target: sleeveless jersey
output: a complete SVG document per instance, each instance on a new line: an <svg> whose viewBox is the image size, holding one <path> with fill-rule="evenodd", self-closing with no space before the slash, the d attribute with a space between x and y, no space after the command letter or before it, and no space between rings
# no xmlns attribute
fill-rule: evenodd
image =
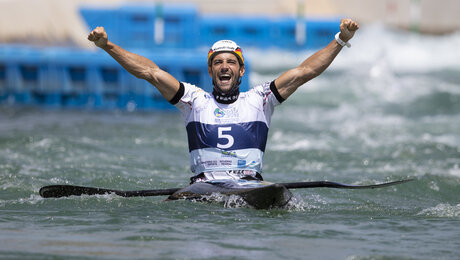
<svg viewBox="0 0 460 260"><path fill-rule="evenodd" d="M181 83L185 90L179 101L174 105L182 112L187 132L192 172L196 175L205 172L212 172L230 170L249 170L261 173L263 157L265 150L270 121L275 106L280 104L278 93L273 93L271 89L275 88L273 82L257 86L246 92L240 93L239 97L234 103L228 104L217 103L212 94L206 92L196 86L186 83Z"/></svg>

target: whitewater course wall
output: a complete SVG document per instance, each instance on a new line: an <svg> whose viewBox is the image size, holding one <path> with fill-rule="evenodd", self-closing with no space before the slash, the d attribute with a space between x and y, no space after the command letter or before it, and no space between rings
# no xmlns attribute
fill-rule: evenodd
<svg viewBox="0 0 460 260"><path fill-rule="evenodd" d="M336 18L324 19L308 19L296 17L274 17L224 16L200 15L195 6L147 5L126 5L116 8L81 8L80 13L90 29L100 25L105 27L112 41L129 50L151 59L163 69L170 73L179 80L195 84L209 91L213 88L207 70L206 60L208 48L216 41L222 39L233 39L243 48L275 48L293 50L314 49L324 46L329 43L337 31L340 20ZM0 45L0 104L72 108L111 109L144 110L173 107L163 100L155 88L129 74L108 55L104 52L62 47L36 47L24 45ZM242 90L248 90L250 66L248 62L247 74L242 83Z"/></svg>

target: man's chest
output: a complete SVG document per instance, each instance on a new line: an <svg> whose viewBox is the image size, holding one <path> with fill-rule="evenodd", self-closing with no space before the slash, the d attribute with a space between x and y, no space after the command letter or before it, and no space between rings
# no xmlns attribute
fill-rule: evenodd
<svg viewBox="0 0 460 260"><path fill-rule="evenodd" d="M262 108L248 104L243 102L239 102L238 104L234 104L225 106L213 103L209 103L202 107L191 112L193 117L190 121L200 122L200 123L217 125L234 124L259 121L265 122L265 117Z"/></svg>

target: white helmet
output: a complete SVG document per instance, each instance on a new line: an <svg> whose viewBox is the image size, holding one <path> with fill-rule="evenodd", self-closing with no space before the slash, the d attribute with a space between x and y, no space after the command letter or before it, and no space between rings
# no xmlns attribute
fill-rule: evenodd
<svg viewBox="0 0 460 260"><path fill-rule="evenodd" d="M229 40L220 40L213 44L211 48L208 53L208 66L210 66L213 58L219 53L226 52L232 53L233 54L238 58L240 65L244 65L244 59L243 57L241 48L233 41Z"/></svg>

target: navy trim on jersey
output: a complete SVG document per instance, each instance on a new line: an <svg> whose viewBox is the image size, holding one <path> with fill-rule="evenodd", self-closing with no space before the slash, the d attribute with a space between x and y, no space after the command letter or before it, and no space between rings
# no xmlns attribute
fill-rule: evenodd
<svg viewBox="0 0 460 260"><path fill-rule="evenodd" d="M275 84L275 81L272 81L270 84L270 89L280 104L281 103L286 100L285 99L281 97L280 93L279 93L277 88Z"/></svg>
<svg viewBox="0 0 460 260"><path fill-rule="evenodd" d="M187 124L186 128L188 137L189 151L206 148L218 148L224 150L234 150L241 149L256 148L264 152L265 150L268 132L269 128L265 123L260 121L235 124L214 125L212 124L205 124L194 121ZM229 147L225 147L230 143L229 136L232 140L233 144ZM220 129L221 138L219 138L219 127Z"/></svg>

